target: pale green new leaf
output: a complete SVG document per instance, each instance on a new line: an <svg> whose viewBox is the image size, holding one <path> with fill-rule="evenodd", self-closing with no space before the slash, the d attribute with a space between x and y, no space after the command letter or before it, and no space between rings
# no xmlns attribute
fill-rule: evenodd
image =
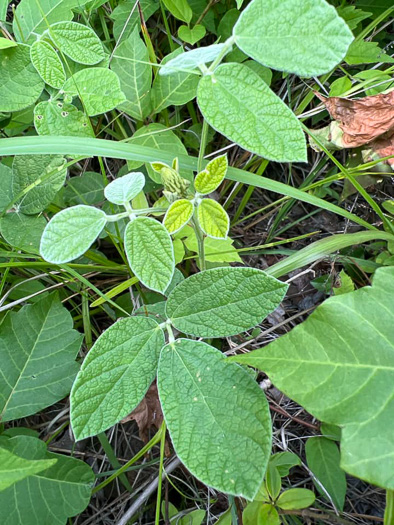
<svg viewBox="0 0 394 525"><path fill-rule="evenodd" d="M224 48L224 44L214 44L209 46L198 48L182 53L178 51L171 54L171 58L162 63L162 66L159 71L160 75L169 75L184 71L192 71L196 69L201 65L210 63L217 58Z"/></svg>
<svg viewBox="0 0 394 525"><path fill-rule="evenodd" d="M300 488L291 488L291 489L284 491L279 497L276 503L279 508L284 509L301 509L306 508L310 506L314 503L315 499L315 495L311 490Z"/></svg>
<svg viewBox="0 0 394 525"><path fill-rule="evenodd" d="M248 55L264 65L282 71L294 73L300 76L309 77L321 75L330 71L343 59L353 38L352 32L333 7L324 0L280 0L253 0L242 13L233 30L233 36L238 47Z"/></svg>
<svg viewBox="0 0 394 525"><path fill-rule="evenodd" d="M55 49L47 42L43 40L39 40L34 42L30 49L30 53L31 61L44 82L54 88L59 89L62 87L66 79L65 71L62 63Z"/></svg>
<svg viewBox="0 0 394 525"><path fill-rule="evenodd" d="M179 339L162 349L158 370L158 389L163 412L176 453L190 472L204 483L220 491L252 499L261 485L271 449L271 424L268 406L264 393L250 375L240 367L231 365L226 362L224 354L206 343L183 339Z"/></svg>
<svg viewBox="0 0 394 525"><path fill-rule="evenodd" d="M22 435L10 438L0 437L0 445L15 454L28 460L57 461L54 465L49 468L22 480L0 493L0 507L2 511L2 525L64 525L69 517L78 515L86 508L91 497L91 491L95 478L93 471L87 464L74 458L48 452L44 442L30 436Z"/></svg>
<svg viewBox="0 0 394 525"><path fill-rule="evenodd" d="M22 155L14 157L12 168L13 172L12 177L12 190L15 199L24 192L26 192L19 200L18 209L23 213L28 215L37 213L43 211L53 199L59 190L63 187L67 174L67 170L64 166L66 162L65 157L58 155Z"/></svg>
<svg viewBox="0 0 394 525"><path fill-rule="evenodd" d="M57 460L31 460L22 458L6 449L0 447L0 492L5 489L26 478L32 475L40 472L48 468L54 464Z"/></svg>
<svg viewBox="0 0 394 525"><path fill-rule="evenodd" d="M125 0L117 5L111 14L111 18L114 22L113 27L113 35L118 44L123 40L128 38L136 26L140 23L139 7L140 5L145 22L159 9L160 5L158 0L139 0L139 6L135 3L135 0Z"/></svg>
<svg viewBox="0 0 394 525"><path fill-rule="evenodd" d="M156 75L152 89L152 113L159 113L162 109L172 105L176 106L185 104L196 97L199 76L180 71L175 71L170 75ZM181 47L176 50L165 57L161 64L160 73L164 70L167 63L177 57L184 55L183 48Z"/></svg>
<svg viewBox="0 0 394 525"><path fill-rule="evenodd" d="M86 65L94 65L104 59L105 55L100 39L90 27L76 22L68 21L66 22L59 22L52 25L48 31L50 36L54 43L61 51L75 62Z"/></svg>
<svg viewBox="0 0 394 525"><path fill-rule="evenodd" d="M225 239L228 234L230 223L230 221L227 213L221 205L217 202L215 200L206 198L201 201L197 209L197 216L200 227L207 236L217 239Z"/></svg>
<svg viewBox="0 0 394 525"><path fill-rule="evenodd" d="M160 350L165 344L164 333L153 319L145 317L130 317L119 320L104 332L97 340L85 359L71 391L71 421L75 439L80 440L100 433L117 423L126 416L140 403L149 387L155 377Z"/></svg>
<svg viewBox="0 0 394 525"><path fill-rule="evenodd" d="M304 322L266 347L235 358L237 361L257 367L267 373L275 385L320 420L342 427L341 446L341 467L350 474L377 485L394 490L394 445L391 438L394 433L394 420L391 416L394 403L394 337L392 317L392 301L394 290L394 267L379 268L374 275L373 286L328 299Z"/></svg>
<svg viewBox="0 0 394 525"><path fill-rule="evenodd" d="M139 35L139 28L137 26L126 40L122 39L122 42L116 50L111 62L111 68L117 75L120 81L120 86L126 97L126 101L119 106L120 110L124 111L134 118L141 121L146 118L150 111L151 107L151 98L150 93L152 77L152 68L149 62L149 56L147 48Z"/></svg>
<svg viewBox="0 0 394 525"><path fill-rule="evenodd" d="M178 330L187 334L199 337L222 337L234 335L249 329L257 325L279 305L289 285L269 276L262 271L254 268L242 267L218 268L194 274L178 285L170 294L166 306L166 312L167 316Z"/></svg>
<svg viewBox="0 0 394 525"><path fill-rule="evenodd" d="M173 16L178 19L189 24L192 18L193 13L187 1L188 0L163 0L164 5Z"/></svg>
<svg viewBox="0 0 394 525"><path fill-rule="evenodd" d="M5 241L15 248L21 249L29 253L39 253L39 249L41 237L46 225L46 219L42 216L31 216L16 212L15 212L5 214L0 220L0 232Z"/></svg>
<svg viewBox="0 0 394 525"><path fill-rule="evenodd" d="M344 504L347 488L346 476L344 471L340 467L340 453L338 447L333 440L318 436L307 439L305 446L305 450L307 462L309 468L317 479L315 485L317 489L323 497L327 498L326 492L328 493L337 509L342 511ZM322 489L321 485L326 489Z"/></svg>
<svg viewBox="0 0 394 525"><path fill-rule="evenodd" d="M164 293L170 283L173 276L175 265L173 248L171 238L165 227L159 222L154 219L147 217L137 217L128 223L125 232L124 241L126 254L131 268L133 272L144 285L153 290Z"/></svg>
<svg viewBox="0 0 394 525"><path fill-rule="evenodd" d="M202 172L198 173L195 179L194 184L196 191L201 194L204 195L211 193L217 189L224 179L226 175L228 166L227 156L226 154L215 158L207 164L205 168Z"/></svg>
<svg viewBox="0 0 394 525"><path fill-rule="evenodd" d="M40 95L44 87L44 83L40 76L32 64L30 58L30 49L24 45L10 48L1 51L0 58L0 111L7 112L12 112L21 110L33 104Z"/></svg>
<svg viewBox="0 0 394 525"><path fill-rule="evenodd" d="M0 374L0 416L3 421L9 421L33 414L57 402L68 394L78 369L75 359L81 345L82 335L72 328L73 324L71 315L61 302L56 294L52 294L31 305L25 306L17 312L10 312L3 321L0 339L0 359L2 364Z"/></svg>
<svg viewBox="0 0 394 525"><path fill-rule="evenodd" d="M47 225L41 238L40 251L43 258L47 261L56 264L62 264L73 260L84 254L91 246L103 229L107 221L105 213L101 209L83 205L80 205L65 209L56 214Z"/></svg>
<svg viewBox="0 0 394 525"><path fill-rule="evenodd" d="M179 199L172 203L168 209L164 218L163 224L172 235L182 229L190 220L192 217L194 209L193 205L190 200L184 199Z"/></svg>
<svg viewBox="0 0 394 525"><path fill-rule="evenodd" d="M105 187L104 192L106 199L115 204L121 205L128 203L141 192L145 184L145 176L140 172L133 172L122 176L114 180L108 185Z"/></svg>
<svg viewBox="0 0 394 525"><path fill-rule="evenodd" d="M67 80L63 88L65 94L73 97L79 96L88 115L92 116L104 113L113 109L125 101L125 96L121 89L118 76L112 71L106 68L95 67L80 70Z"/></svg>
<svg viewBox="0 0 394 525"><path fill-rule="evenodd" d="M77 109L74 105L64 102L51 100L41 102L34 107L34 124L38 135L69 136L94 137L94 133L88 117L84 113Z"/></svg>
<svg viewBox="0 0 394 525"><path fill-rule="evenodd" d="M258 75L242 64L230 63L219 66L212 75L206 75L201 79L198 87L197 100L200 109L204 117L212 127L245 149L270 160L282 162L307 160L305 138L299 122L295 115Z"/></svg>

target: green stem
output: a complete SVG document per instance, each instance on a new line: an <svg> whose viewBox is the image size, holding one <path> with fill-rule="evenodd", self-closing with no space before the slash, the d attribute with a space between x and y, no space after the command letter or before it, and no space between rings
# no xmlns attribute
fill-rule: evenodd
<svg viewBox="0 0 394 525"><path fill-rule="evenodd" d="M192 225L196 236L197 241L198 251L199 266L201 271L203 271L206 269L205 252L205 248L204 241L205 239L204 234L199 225L197 217L195 216L192 221Z"/></svg>
<svg viewBox="0 0 394 525"><path fill-rule="evenodd" d="M163 470L165 450L166 428L166 424L163 420L162 426L161 424L160 430L162 431L160 447L160 458L159 473L158 480L157 497L156 508L155 521L155 525L159 525L160 519L161 502L162 486L162 482Z"/></svg>
<svg viewBox="0 0 394 525"><path fill-rule="evenodd" d="M235 499L234 496L229 495L228 498L228 499L230 503L231 515L232 521L232 525L238 525L238 520L237 511L235 503Z"/></svg>
<svg viewBox="0 0 394 525"><path fill-rule="evenodd" d="M197 167L197 171L198 173L202 171L203 167L203 163L205 151L207 143L208 136L209 126L206 120L204 118L202 129L201 139L199 153Z"/></svg>
<svg viewBox="0 0 394 525"><path fill-rule="evenodd" d="M384 525L394 525L394 491L392 490L387 490L386 493L386 506L384 516Z"/></svg>

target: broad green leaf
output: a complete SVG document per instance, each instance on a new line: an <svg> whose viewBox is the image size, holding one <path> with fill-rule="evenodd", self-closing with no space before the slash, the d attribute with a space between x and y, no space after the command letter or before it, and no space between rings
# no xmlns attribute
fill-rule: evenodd
<svg viewBox="0 0 394 525"><path fill-rule="evenodd" d="M48 31L51 38L56 46L61 51L75 62L86 65L94 65L104 59L105 55L100 39L90 27L76 22L67 21L53 24Z"/></svg>
<svg viewBox="0 0 394 525"><path fill-rule="evenodd" d="M5 489L26 478L34 474L36 474L48 468L54 464L57 460L31 460L22 458L6 449L0 447L0 492Z"/></svg>
<svg viewBox="0 0 394 525"><path fill-rule="evenodd" d="M272 77L272 73L271 69L253 60L246 60L243 64L250 68L252 70L269 86L271 85Z"/></svg>
<svg viewBox="0 0 394 525"><path fill-rule="evenodd" d="M85 359L72 388L71 397L71 423L76 440L80 440L103 432L124 418L140 403L149 387L155 377L160 350L165 344L164 334L157 323L152 319L145 317L130 317L119 320L104 332L97 340Z"/></svg>
<svg viewBox="0 0 394 525"><path fill-rule="evenodd" d="M74 105L56 100L50 100L41 102L34 107L34 123L36 130L39 135L75 136L88 137L94 137L94 133L87 116L82 112L77 109Z"/></svg>
<svg viewBox="0 0 394 525"><path fill-rule="evenodd" d="M88 115L92 116L104 113L113 109L125 101L125 96L120 87L119 79L114 72L106 68L94 67L80 70L67 80L63 88L65 94L74 97L79 96Z"/></svg>
<svg viewBox="0 0 394 525"><path fill-rule="evenodd" d="M211 193L217 189L224 179L226 175L228 166L227 155L222 155L215 158L206 165L205 169L196 176L194 183L195 188L197 192L203 195Z"/></svg>
<svg viewBox="0 0 394 525"><path fill-rule="evenodd" d="M336 425L326 423L322 422L320 427L320 431L323 437L325 437L334 441L338 441L339 442L341 438L341 428Z"/></svg>
<svg viewBox="0 0 394 525"><path fill-rule="evenodd" d="M204 117L212 127L245 149L271 160L282 162L295 161L306 161L306 141L299 122L296 117L280 98L276 96L259 76L244 65L235 63L220 65L212 75L206 75L200 81L198 88L197 99L199 107Z"/></svg>
<svg viewBox="0 0 394 525"><path fill-rule="evenodd" d="M253 502L249 503L243 512L242 516L243 520L243 525L280 525L281 521L278 513L274 506L270 504L262 504L259 502Z"/></svg>
<svg viewBox="0 0 394 525"><path fill-rule="evenodd" d="M334 294L335 295L340 295L346 293L352 292L355 288L354 283L350 276L346 274L346 273L343 269L339 274L339 281L340 279L339 286L333 288Z"/></svg>
<svg viewBox="0 0 394 525"><path fill-rule="evenodd" d="M126 99L119 107L120 110L124 111L134 118L141 121L148 116L151 109L151 95L150 95L152 76L152 68L149 62L149 56L147 48L139 35L139 27L135 27L134 31L130 35L127 40L123 40L115 52L111 62L111 68L117 75L120 81L120 86L125 95Z"/></svg>
<svg viewBox="0 0 394 525"><path fill-rule="evenodd" d="M165 227L159 222L154 219L147 217L137 217L128 224L125 231L124 241L126 254L131 268L133 272L146 287L161 293L165 292L172 279L175 265L173 248L171 238Z"/></svg>
<svg viewBox="0 0 394 525"><path fill-rule="evenodd" d="M352 85L352 84L351 80L346 76L344 76L337 79L331 84L329 94L330 97L339 96L343 94L347 91L351 89Z"/></svg>
<svg viewBox="0 0 394 525"><path fill-rule="evenodd" d="M209 262L238 262L242 263L242 261L233 245L233 240L228 237L227 239L214 239L206 236L204 240L205 252L205 259ZM181 239L189 251L198 253L198 242L194 230L190 226L186 226L175 235L175 240Z"/></svg>
<svg viewBox="0 0 394 525"><path fill-rule="evenodd" d="M1 446L28 460L57 461L54 465L49 468L22 480L0 493L0 507L2 511L2 525L60 525L65 525L68 517L75 516L82 512L90 502L92 485L96 479L90 466L83 462L74 458L48 452L44 442L29 436L17 436L12 438L0 437Z"/></svg>
<svg viewBox="0 0 394 525"><path fill-rule="evenodd" d="M347 5L349 6L344 5L344 6L337 7L337 11L340 17L344 19L349 28L353 30L365 19L370 17L373 14L370 12L366 12L361 9L357 9L354 5Z"/></svg>
<svg viewBox="0 0 394 525"><path fill-rule="evenodd" d="M318 481L315 485L321 495L327 497L324 491L319 484L321 483L332 499L335 506L338 510L343 510L347 487L345 472L340 467L340 452L335 442L327 438L318 436L310 438L306 441L305 448L306 457L308 466Z"/></svg>
<svg viewBox="0 0 394 525"><path fill-rule="evenodd" d="M350 65L362 64L371 63L394 63L394 59L385 53L379 46L377 42L366 41L362 40L357 40L352 43L349 48L345 58L346 63Z"/></svg>
<svg viewBox="0 0 394 525"><path fill-rule="evenodd" d="M287 451L283 452L277 453L271 456L269 463L276 468L278 472L281 477L288 476L291 468L294 466L298 466L301 465L301 459L295 454Z"/></svg>
<svg viewBox="0 0 394 525"><path fill-rule="evenodd" d="M189 44L193 45L204 37L206 33L206 27L200 24L196 24L192 29L187 26L183 25L178 29L178 37L185 42L189 43Z"/></svg>
<svg viewBox="0 0 394 525"><path fill-rule="evenodd" d="M271 424L268 406L264 393L250 375L240 367L229 365L221 352L206 343L183 339L179 339L162 349L158 369L158 389L163 412L176 453L190 472L204 483L224 492L252 499L260 487L271 449Z"/></svg>
<svg viewBox="0 0 394 525"><path fill-rule="evenodd" d="M121 205L128 203L140 193L144 187L145 183L145 176L140 172L133 172L122 176L114 180L108 185L105 187L104 192L106 199L115 204Z"/></svg>
<svg viewBox="0 0 394 525"><path fill-rule="evenodd" d="M17 42L14 41L6 38L0 37L0 50L9 49L7 48L15 47L18 45Z"/></svg>
<svg viewBox="0 0 394 525"><path fill-rule="evenodd" d="M165 214L163 224L172 235L182 229L190 220L192 218L194 209L193 205L190 200L184 199L180 199L173 202Z"/></svg>
<svg viewBox="0 0 394 525"><path fill-rule="evenodd" d="M79 204L94 205L104 201L104 182L101 174L93 172L86 172L81 175L70 178L64 192L64 199L67 204L72 206Z"/></svg>
<svg viewBox="0 0 394 525"><path fill-rule="evenodd" d="M1 182L0 187L0 212L6 210L9 205L12 201L12 170L7 166L1 163L0 164L0 180Z"/></svg>
<svg viewBox="0 0 394 525"><path fill-rule="evenodd" d="M249 329L257 325L280 304L287 289L288 285L269 276L262 271L254 268L242 267L218 268L194 274L178 285L169 296L166 307L166 314L176 328L181 332L199 337L222 337L234 335Z"/></svg>
<svg viewBox="0 0 394 525"><path fill-rule="evenodd" d="M163 0L164 5L173 16L178 19L189 24L192 18L193 13L187 1L188 0Z"/></svg>
<svg viewBox="0 0 394 525"><path fill-rule="evenodd" d="M156 75L152 89L152 113L158 113L163 109L171 105L177 106L185 104L191 100L196 96L199 79L197 75L187 73L189 72L176 71L172 74L163 76L162 74ZM161 72L165 69L165 65L170 61L184 54L182 46L165 57L161 63L161 67L159 71Z"/></svg>
<svg viewBox="0 0 394 525"><path fill-rule="evenodd" d="M5 214L0 220L0 232L5 241L12 246L23 250L29 253L39 253L39 249L41 237L46 225L46 219L42 216L31 216L16 212L15 212Z"/></svg>
<svg viewBox="0 0 394 525"><path fill-rule="evenodd" d="M299 488L293 488L283 492L278 499L276 503L279 508L284 509L301 509L306 508L312 505L315 500L315 496L313 492L307 489Z"/></svg>
<svg viewBox="0 0 394 525"><path fill-rule="evenodd" d="M19 200L18 208L22 213L30 215L43 211L53 199L59 190L63 187L67 174L67 170L64 166L66 161L63 156L56 155L23 155L19 156L15 156L12 167L13 172L12 179L12 187L14 198L17 198L22 192L27 191Z"/></svg>
<svg viewBox="0 0 394 525"><path fill-rule="evenodd" d="M160 75L169 75L184 71L192 71L198 68L198 66L209 63L215 60L224 49L224 44L215 44L208 46L194 49L183 53L179 52L176 54L172 53L173 57L169 60L164 62L159 71Z"/></svg>
<svg viewBox="0 0 394 525"><path fill-rule="evenodd" d="M232 37L233 29L241 13L240 13L238 9L234 8L226 10L225 14L220 19L217 29L217 33L220 38L220 42L225 42ZM241 51L237 46L232 46L231 50L225 57L225 62L238 62L236 63L244 62L248 58L246 54Z"/></svg>
<svg viewBox="0 0 394 525"><path fill-rule="evenodd" d="M230 222L227 213L221 205L217 202L215 200L206 198L201 201L197 209L197 215L199 224L204 233L208 236L214 238L227 238Z"/></svg>
<svg viewBox="0 0 394 525"><path fill-rule="evenodd" d="M35 68L44 82L54 88L59 89L62 87L66 79L65 71L62 63L55 49L47 42L43 40L39 40L34 42L30 49L30 54L31 60Z"/></svg>
<svg viewBox="0 0 394 525"><path fill-rule="evenodd" d="M29 47L25 46L19 46L7 49L1 51L0 62L0 111L7 112L12 112L21 110L33 104L43 91L44 83L31 62Z"/></svg>
<svg viewBox="0 0 394 525"><path fill-rule="evenodd" d="M353 38L352 32L341 17L337 13L334 7L329 5L325 0L304 0L300 2L293 0L253 0L245 9L233 29L233 33L237 46L248 55L264 65L282 71L294 73L300 76L309 77L321 75L330 71L343 59Z"/></svg>
<svg viewBox="0 0 394 525"><path fill-rule="evenodd" d="M72 8L83 5L84 0L39 0L39 6L31 0L21 0L16 9L13 21L13 31L17 40L23 42L30 43L36 41L36 35L40 35L48 29L48 24L52 24L62 21L72 20L73 16Z"/></svg>
<svg viewBox="0 0 394 525"><path fill-rule="evenodd" d="M9 0L0 0L0 21L6 21L7 12L8 8Z"/></svg>
<svg viewBox="0 0 394 525"><path fill-rule="evenodd" d="M394 420L391 416L394 397L394 336L391 311L394 288L394 268L387 267L376 270L372 287L365 287L354 292L329 298L304 322L266 347L236 358L237 361L257 367L267 373L275 385L320 420L342 427L341 446L341 467L347 472L371 483L394 490L394 445L390 437L394 434Z"/></svg>
<svg viewBox="0 0 394 525"><path fill-rule="evenodd" d="M0 339L1 370L0 375L0 414L3 421L18 419L35 413L57 402L68 394L78 369L75 359L81 345L82 335L72 328L73 324L71 315L62 304L56 294L52 294L31 305L25 306L17 312L10 312L3 321Z"/></svg>
<svg viewBox="0 0 394 525"><path fill-rule="evenodd" d="M41 238L40 251L43 258L47 261L56 264L62 264L73 260L84 254L91 246L103 229L107 221L105 213L101 209L83 205L80 205L65 209L56 214L47 225Z"/></svg>
<svg viewBox="0 0 394 525"><path fill-rule="evenodd" d="M275 501L278 497L282 487L281 477L277 468L269 461L267 469L265 484L266 484L266 488L272 500Z"/></svg>
<svg viewBox="0 0 394 525"><path fill-rule="evenodd" d="M138 6L135 4L135 0L128 0L121 2L116 6L111 15L111 19L114 21L113 28L113 35L118 44L129 37L134 29L140 22L140 18ZM139 4L141 8L145 22L159 9L160 5L158 0L140 0Z"/></svg>

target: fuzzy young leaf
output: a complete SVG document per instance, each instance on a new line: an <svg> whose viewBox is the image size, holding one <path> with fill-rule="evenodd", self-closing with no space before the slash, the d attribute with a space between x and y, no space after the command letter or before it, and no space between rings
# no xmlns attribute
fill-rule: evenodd
<svg viewBox="0 0 394 525"><path fill-rule="evenodd" d="M227 238L230 222L227 213L221 205L217 202L215 200L206 198L202 200L197 209L197 217L201 228L206 235L210 237L220 239Z"/></svg>
<svg viewBox="0 0 394 525"><path fill-rule="evenodd" d="M112 71L106 68L96 67L80 70L67 80L63 88L65 94L73 97L80 96L87 113L90 116L101 114L111 110L125 101L125 95L121 90L118 76Z"/></svg>
<svg viewBox="0 0 394 525"><path fill-rule="evenodd" d="M217 268L194 274L178 285L170 294L166 306L166 312L167 316L178 330L187 334L199 337L222 337L234 335L254 327L259 323L279 305L288 287L289 286L257 269L245 267Z"/></svg>
<svg viewBox="0 0 394 525"><path fill-rule="evenodd" d="M65 162L65 157L58 155L22 155L14 157L12 168L13 172L12 181L12 185L13 195L16 197L29 187L35 185L20 199L19 206L19 210L23 213L28 215L38 213L44 210L63 186L67 175L67 170L64 166Z"/></svg>
<svg viewBox="0 0 394 525"><path fill-rule="evenodd" d="M140 172L133 172L125 175L114 180L108 185L105 187L104 192L106 199L115 204L122 205L128 203L141 192L145 184L145 176Z"/></svg>
<svg viewBox="0 0 394 525"><path fill-rule="evenodd" d="M302 324L264 348L242 356L236 356L235 360L257 367L267 373L275 385L320 420L342 427L341 444L341 467L347 472L371 483L394 490L394 445L390 437L394 434L394 420L391 416L394 397L394 337L391 308L394 289L394 267L379 268L375 273L372 287L365 287L357 291L329 298Z"/></svg>
<svg viewBox="0 0 394 525"><path fill-rule="evenodd" d="M163 66L159 69L159 74L164 76L173 74L184 71L192 71L196 69L201 65L209 63L213 61L217 58L224 48L224 44L215 44L208 46L194 49L183 53L179 53L169 60L163 63Z"/></svg>
<svg viewBox="0 0 394 525"><path fill-rule="evenodd" d="M30 52L28 46L18 46L1 51L0 62L0 111L7 112L19 111L33 104L41 94L45 84L32 64L30 58Z"/></svg>
<svg viewBox="0 0 394 525"><path fill-rule="evenodd" d="M0 447L0 492L5 489L26 478L34 474L36 474L48 468L56 463L56 460L31 460L24 458L22 458L6 449Z"/></svg>
<svg viewBox="0 0 394 525"><path fill-rule="evenodd" d="M101 210L93 207L83 205L80 205L65 209L55 215L47 225L41 239L40 252L43 258L47 261L56 264L62 264L73 260L84 254L91 246L103 229L107 221L105 213Z"/></svg>
<svg viewBox="0 0 394 525"><path fill-rule="evenodd" d="M227 363L224 354L206 343L183 339L179 339L164 347L161 353L158 370L158 389L164 415L176 453L191 473L206 484L224 492L253 499L261 484L271 449L271 424L267 401L264 394L250 375L240 367L233 367Z"/></svg>
<svg viewBox="0 0 394 525"><path fill-rule="evenodd" d="M2 367L0 378L0 415L3 422L24 417L33 414L58 401L68 394L73 380L78 370L78 364L74 361L81 345L82 335L72 329L72 319L70 314L59 300L57 294L52 294L31 305L25 306L17 312L12 312L3 320L0 342L0 356Z"/></svg>
<svg viewBox="0 0 394 525"><path fill-rule="evenodd" d="M148 217L138 217L127 224L124 240L126 254L131 268L133 272L144 285L153 290L164 293L171 281L175 269L174 253L171 238L165 227L160 222Z"/></svg>
<svg viewBox="0 0 394 525"><path fill-rule="evenodd" d="M187 1L188 0L163 0L164 5L173 16L178 19L189 24L192 18L193 13Z"/></svg>
<svg viewBox="0 0 394 525"><path fill-rule="evenodd" d="M75 438L79 440L95 435L106 430L128 415L141 401L149 387L155 377L160 350L166 344L163 332L154 320L146 317L129 317L118 321L105 331L97 340L85 359L73 386L71 394L71 421Z"/></svg>
<svg viewBox="0 0 394 525"><path fill-rule="evenodd" d="M82 512L88 504L91 497L91 489L95 479L92 469L82 461L62 455L48 452L44 442L30 436L21 435L10 438L0 437L0 445L11 452L27 460L56 461L51 467L22 480L0 493L0 507L3 513L2 520L2 525L15 525L21 523L28 525L64 525L69 517L74 516Z"/></svg>
<svg viewBox="0 0 394 525"><path fill-rule="evenodd" d="M177 232L185 226L189 222L193 215L194 208L192 203L186 199L179 199L172 203L165 215L163 223L169 232L169 233L173 234Z"/></svg>
<svg viewBox="0 0 394 525"><path fill-rule="evenodd" d="M48 31L54 43L61 51L75 62L86 65L95 65L106 57L100 40L93 30L89 27L76 22L68 21L66 22L59 22L52 25Z"/></svg>
<svg viewBox="0 0 394 525"><path fill-rule="evenodd" d="M31 61L44 82L54 88L59 89L62 87L66 79L66 76L63 65L55 49L47 42L43 40L39 40L34 42L30 49L30 53Z"/></svg>
<svg viewBox="0 0 394 525"><path fill-rule="evenodd" d="M215 158L206 165L205 169L196 176L194 183L196 191L202 195L206 195L215 191L225 178L227 171L228 166L227 155L223 155Z"/></svg>
<svg viewBox="0 0 394 525"><path fill-rule="evenodd" d="M29 253L39 253L39 250L41 237L47 223L43 216L31 216L16 212L8 213L0 219L0 231L5 241L16 248L21 249Z"/></svg>
<svg viewBox="0 0 394 525"><path fill-rule="evenodd" d="M85 114L77 109L74 105L59 101L49 100L38 103L34 109L34 123L36 130L39 135L69 136L94 137L94 132L90 124L89 119Z"/></svg>
<svg viewBox="0 0 394 525"><path fill-rule="evenodd" d="M324 0L282 0L278 2L274 0L253 0L245 9L234 27L233 32L237 46L248 55L264 65L281 71L285 71L307 77L318 76L328 72L336 66L344 57L353 38L352 32L333 7Z"/></svg>
<svg viewBox="0 0 394 525"><path fill-rule="evenodd" d="M280 162L299 161L306 161L306 142L299 121L292 112L258 75L242 64L221 64L212 75L206 75L201 79L198 87L197 100L200 109L204 117L212 127L245 149L268 159Z"/></svg>

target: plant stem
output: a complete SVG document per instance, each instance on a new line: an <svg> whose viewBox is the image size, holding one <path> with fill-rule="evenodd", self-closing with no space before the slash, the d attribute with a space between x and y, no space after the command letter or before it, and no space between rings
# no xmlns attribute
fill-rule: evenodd
<svg viewBox="0 0 394 525"><path fill-rule="evenodd" d="M160 447L160 456L159 473L158 478L157 499L156 506L155 525L159 525L160 519L161 504L162 482L163 470L165 450L166 428L166 424L164 419L160 429L162 431Z"/></svg>
<svg viewBox="0 0 394 525"><path fill-rule="evenodd" d="M394 525L394 491L392 490L387 490L386 493L386 506L384 516L384 525Z"/></svg>
<svg viewBox="0 0 394 525"><path fill-rule="evenodd" d="M202 171L203 167L203 163L205 151L207 143L209 126L206 120L204 118L203 122L201 138L199 153L198 159L197 170L198 173Z"/></svg>
<svg viewBox="0 0 394 525"><path fill-rule="evenodd" d="M201 271L205 270L206 268L205 253L205 247L204 242L205 238L204 234L199 225L197 217L195 216L192 221L192 225L196 236L197 242L198 252L199 266Z"/></svg>

